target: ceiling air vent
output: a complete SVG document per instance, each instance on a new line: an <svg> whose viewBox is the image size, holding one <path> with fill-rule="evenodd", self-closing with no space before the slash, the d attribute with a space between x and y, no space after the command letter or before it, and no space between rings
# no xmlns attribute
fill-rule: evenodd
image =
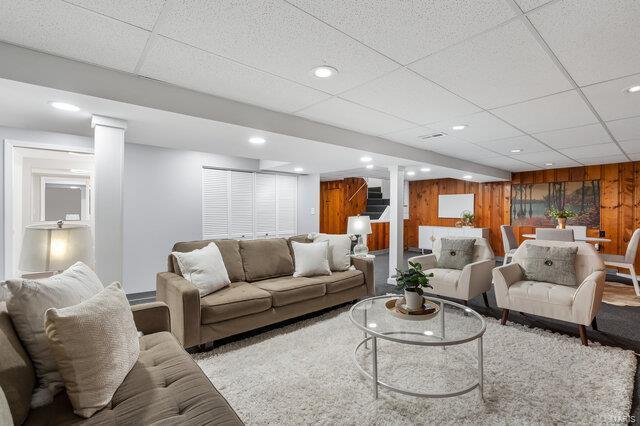
<svg viewBox="0 0 640 426"><path fill-rule="evenodd" d="M440 132L437 133L419 136L419 139L424 140L432 139L433 138L437 138L441 137L446 136L446 133Z"/></svg>

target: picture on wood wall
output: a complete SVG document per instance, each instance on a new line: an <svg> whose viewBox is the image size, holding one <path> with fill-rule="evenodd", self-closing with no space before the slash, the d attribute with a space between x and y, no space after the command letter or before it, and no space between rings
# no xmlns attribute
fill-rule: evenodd
<svg viewBox="0 0 640 426"><path fill-rule="evenodd" d="M568 219L568 225L582 225L591 228L600 228L600 189L599 180L577 182L556 182L533 184L512 184L511 213L511 226L553 226L557 221L548 215L549 209L565 209L575 212L576 216Z"/></svg>

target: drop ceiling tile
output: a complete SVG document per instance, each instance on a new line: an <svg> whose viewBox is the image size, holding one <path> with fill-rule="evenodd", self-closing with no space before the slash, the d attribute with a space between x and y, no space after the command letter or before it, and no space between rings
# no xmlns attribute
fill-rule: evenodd
<svg viewBox="0 0 640 426"><path fill-rule="evenodd" d="M558 150L567 156L576 159L580 158L582 159L586 158L601 157L616 155L622 155L622 152L615 143L607 143L605 144L601 144L561 149Z"/></svg>
<svg viewBox="0 0 640 426"><path fill-rule="evenodd" d="M498 157L484 158L476 160L477 163L498 168L504 170L513 172L533 170L539 169L539 167L535 166L519 160L504 156L500 156Z"/></svg>
<svg viewBox="0 0 640 426"><path fill-rule="evenodd" d="M441 122L429 124L429 128L444 132L450 133L463 140L474 143L478 143L484 141L524 135L523 133L491 114L485 111L474 114L447 120ZM461 130L453 130L452 127L461 124L468 126Z"/></svg>
<svg viewBox="0 0 640 426"><path fill-rule="evenodd" d="M152 29L161 12L166 0L66 0L67 2L122 21L148 30Z"/></svg>
<svg viewBox="0 0 640 426"><path fill-rule="evenodd" d="M463 115L478 111L477 107L406 69L399 69L378 79L341 94L341 97L381 111L397 116L417 124L423 124L440 120L446 117Z"/></svg>
<svg viewBox="0 0 640 426"><path fill-rule="evenodd" d="M411 65L412 69L465 98L485 108L493 108L568 90L573 87L545 52L521 20L514 21L428 57Z"/></svg>
<svg viewBox="0 0 640 426"><path fill-rule="evenodd" d="M596 123L597 119L575 90L565 92L492 110L493 113L511 124L528 133L535 133Z"/></svg>
<svg viewBox="0 0 640 426"><path fill-rule="evenodd" d="M528 135L524 135L522 136L494 140L488 141L478 142L478 145L504 155L508 155L513 154L509 151L516 149L521 149L523 154L535 152L540 152L549 150L549 148Z"/></svg>
<svg viewBox="0 0 640 426"><path fill-rule="evenodd" d="M133 71L147 41L149 33L141 29L58 0L36 1L18 1L0 0L0 40L53 54L129 72Z"/></svg>
<svg viewBox="0 0 640 426"><path fill-rule="evenodd" d="M448 0L422 1L407 1L385 0L369 1L347 0L288 0L293 4L377 50L401 63L406 64L493 27L513 17L514 13L505 2L498 0L475 0L471 2L456 2Z"/></svg>
<svg viewBox="0 0 640 426"><path fill-rule="evenodd" d="M553 0L516 0L517 3L521 9L525 12L527 12L535 8L539 7L548 3L552 1Z"/></svg>
<svg viewBox="0 0 640 426"><path fill-rule="evenodd" d="M602 125L598 123L589 125L540 133L536 133L535 137L551 147L555 149L562 148L566 148L612 142L611 138Z"/></svg>
<svg viewBox="0 0 640 426"><path fill-rule="evenodd" d="M211 52L327 92L335 94L376 78L397 68L397 64L339 31L321 22L297 8L283 1L275 0L256 1L252 0L222 0L218 1L195 0L187 2L175 2L166 17L156 28L160 34ZM311 69L321 65L331 65L339 71L338 75L328 79L320 79L312 76Z"/></svg>
<svg viewBox="0 0 640 426"><path fill-rule="evenodd" d="M633 161L640 161L640 153L636 153L638 154L629 154L630 159Z"/></svg>
<svg viewBox="0 0 640 426"><path fill-rule="evenodd" d="M480 159L494 157L500 155L470 143L454 140L450 140L445 143L441 141L431 141L427 140L424 145L425 149L445 155L469 161L475 161Z"/></svg>
<svg viewBox="0 0 640 426"><path fill-rule="evenodd" d="M600 0L563 0L529 13L529 18L562 63L580 86L640 72L640 55L635 54L640 36L640 2L633 0L604 1Z"/></svg>
<svg viewBox="0 0 640 426"><path fill-rule="evenodd" d="M541 167L545 167L545 163L554 163L554 165L559 164L573 163L572 159L556 151L551 150L545 151L533 153L529 153L513 154L509 157L519 160L527 162Z"/></svg>
<svg viewBox="0 0 640 426"><path fill-rule="evenodd" d="M331 98L331 99L315 104L296 113L298 115L313 120L330 124L368 134L375 135L379 135L413 127L413 124L377 111L367 108L339 98Z"/></svg>
<svg viewBox="0 0 640 426"><path fill-rule="evenodd" d="M582 89L589 100L604 120L612 120L640 115L640 92L628 93L625 89L634 86L640 86L640 73L635 75L588 86Z"/></svg>
<svg viewBox="0 0 640 426"><path fill-rule="evenodd" d="M610 164L627 162L630 160L624 155L612 155L614 156L593 157L581 159L576 160L585 165L593 165Z"/></svg>
<svg viewBox="0 0 640 426"><path fill-rule="evenodd" d="M623 150L626 154L640 154L640 139L634 139L636 140L632 140L619 142L619 144Z"/></svg>
<svg viewBox="0 0 640 426"><path fill-rule="evenodd" d="M608 128L610 129L614 136L618 141L622 141L636 139L640 139L640 116L625 119L610 121L606 122Z"/></svg>
<svg viewBox="0 0 640 426"><path fill-rule="evenodd" d="M421 126L406 129L382 135L383 138L391 140L397 142L421 148L424 148L424 140L420 138L423 136L430 135L436 133L436 131L432 129Z"/></svg>
<svg viewBox="0 0 640 426"><path fill-rule="evenodd" d="M330 96L322 92L240 64L166 38L158 36L149 51L139 73L142 75L194 90L253 104L281 111L292 112L326 99Z"/></svg>

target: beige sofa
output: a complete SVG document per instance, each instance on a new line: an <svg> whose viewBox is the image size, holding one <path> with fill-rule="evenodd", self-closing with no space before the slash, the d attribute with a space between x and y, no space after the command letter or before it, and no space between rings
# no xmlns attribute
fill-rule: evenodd
<svg viewBox="0 0 640 426"><path fill-rule="evenodd" d="M585 326L591 325L597 330L597 324L595 319L601 304L606 272L604 263L590 244L582 242L568 242L527 240L516 250L511 264L495 268L493 272L495 294L498 307L503 309L501 324L505 325L510 310L517 311L578 324L581 340L584 345L588 344ZM569 247L578 246L575 268L578 285L574 287L543 282L531 281L525 279L522 266L527 256L527 248L531 245Z"/></svg>
<svg viewBox="0 0 640 426"><path fill-rule="evenodd" d="M166 425L199 424L241 425L242 422L227 402L218 392L190 356L179 344L169 331L170 327L169 311L165 304L156 302L132 307L135 322L138 330L144 333L140 340L140 352L139 359L116 392L111 402L108 406L87 419L75 415L65 392L59 393L51 404L34 409L30 408L31 395L35 385L34 368L16 333L4 303L0 303L0 387L7 400L14 424L39 425L82 424L161 424Z"/></svg>
<svg viewBox="0 0 640 426"><path fill-rule="evenodd" d="M296 236L287 240L282 238L255 240L211 240L175 243L172 251L187 252L204 247L213 241L218 246L231 281L231 285L201 298L196 287L181 276L178 265L171 254L168 259L168 271L157 274L157 299L167 304L171 312L171 330L185 348L207 343L305 314L365 297L374 294L374 280L373 263L372 259L352 258L354 269L311 278L293 277L294 261L290 241L311 242L304 236Z"/></svg>

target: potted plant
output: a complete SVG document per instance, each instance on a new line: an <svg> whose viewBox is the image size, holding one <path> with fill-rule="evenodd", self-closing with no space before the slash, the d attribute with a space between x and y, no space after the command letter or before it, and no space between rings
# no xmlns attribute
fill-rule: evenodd
<svg viewBox="0 0 640 426"><path fill-rule="evenodd" d="M566 227L567 219L577 216L575 212L562 208L564 209L553 209L549 210L548 215L558 220L558 229L565 229Z"/></svg>
<svg viewBox="0 0 640 426"><path fill-rule="evenodd" d="M475 218L474 214L467 210L461 213L463 214L461 216L464 228L465 227L471 227L473 226L474 218Z"/></svg>
<svg viewBox="0 0 640 426"><path fill-rule="evenodd" d="M396 288L399 290L404 290L405 303L408 309L413 310L419 310L423 305L423 288L433 288L429 283L429 278L433 277L433 273L425 274L420 263L409 262L409 269L402 271L396 268Z"/></svg>

